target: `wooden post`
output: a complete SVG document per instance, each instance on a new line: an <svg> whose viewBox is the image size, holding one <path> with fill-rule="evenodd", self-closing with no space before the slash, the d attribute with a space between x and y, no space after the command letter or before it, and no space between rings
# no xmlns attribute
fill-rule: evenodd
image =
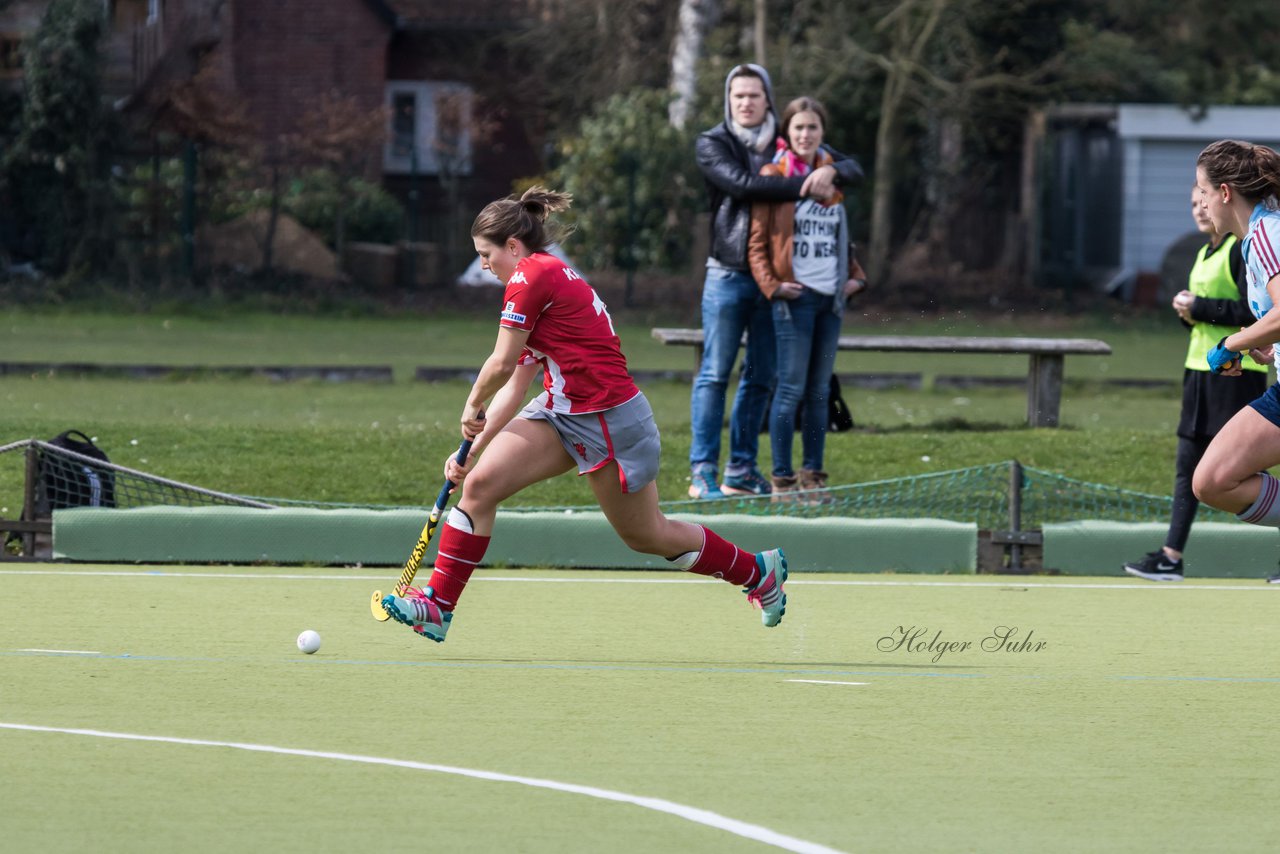
<svg viewBox="0 0 1280 854"><path fill-rule="evenodd" d="M1010 530L1015 534L1021 531L1021 507L1023 471L1021 464L1016 460L1012 460L1010 470L1009 518ZM1010 544L1008 572L1022 572L1021 556L1022 552L1021 545L1015 542Z"/></svg>
<svg viewBox="0 0 1280 854"><path fill-rule="evenodd" d="M36 485L38 474L38 451L34 444L29 444L25 452L25 474L23 496L24 503L20 518L24 522L33 522L37 520L36 492ZM22 555L28 557L35 555L36 550L35 531L26 531L21 534L22 548Z"/></svg>
<svg viewBox="0 0 1280 854"><path fill-rule="evenodd" d="M1038 427L1058 427L1062 384L1064 358L1062 354L1031 354L1028 378L1028 403L1027 418L1029 426Z"/></svg>
<svg viewBox="0 0 1280 854"><path fill-rule="evenodd" d="M42 554L47 557L48 538L52 529L50 521L40 519L36 507L38 468L38 452L33 444L29 444L26 451L26 469L23 493L24 506L17 521L0 520L0 562L29 562L41 559ZM21 544L18 554L12 555L8 552L5 541L8 535L15 535Z"/></svg>
<svg viewBox="0 0 1280 854"><path fill-rule="evenodd" d="M990 532L990 547L1004 546L1004 551L994 569L996 573L1025 574L1033 570L1023 563L1025 549L1037 549L1043 551L1043 533L1039 531L1022 531L1022 489L1024 477L1024 470L1019 461L1011 461L1009 487L1009 530ZM981 543L979 553L981 559L984 553ZM986 550L986 555L989 559L992 551ZM1006 557L1009 563L1004 563Z"/></svg>

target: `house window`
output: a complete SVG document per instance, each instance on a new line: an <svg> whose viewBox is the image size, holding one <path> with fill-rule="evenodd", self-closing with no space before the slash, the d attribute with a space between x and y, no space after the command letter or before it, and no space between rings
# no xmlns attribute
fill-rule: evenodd
<svg viewBox="0 0 1280 854"><path fill-rule="evenodd" d="M387 103L391 113L391 126L384 157L384 170L389 173L404 174L414 173L443 176L468 175L472 172L471 155L472 90L464 84L440 81L392 81L387 84Z"/></svg>
<svg viewBox="0 0 1280 854"><path fill-rule="evenodd" d="M162 3L162 0L148 0L147 7L147 18L146 22L148 25L156 23L160 19Z"/></svg>
<svg viewBox="0 0 1280 854"><path fill-rule="evenodd" d="M416 94L411 92L399 92L392 95L392 156L401 159L414 157L417 122Z"/></svg>
<svg viewBox="0 0 1280 854"><path fill-rule="evenodd" d="M21 77L23 68L22 49L22 38L16 34L0 34L0 79L16 79Z"/></svg>

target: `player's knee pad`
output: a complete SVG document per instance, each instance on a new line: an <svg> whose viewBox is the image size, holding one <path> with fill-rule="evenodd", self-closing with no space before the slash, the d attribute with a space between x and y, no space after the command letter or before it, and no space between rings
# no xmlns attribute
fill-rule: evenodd
<svg viewBox="0 0 1280 854"><path fill-rule="evenodd" d="M688 570L695 564L700 554L700 550L686 552L676 556L667 558L668 561L676 568L682 570Z"/></svg>
<svg viewBox="0 0 1280 854"><path fill-rule="evenodd" d="M446 524L468 534L474 534L474 528L473 523L469 515L456 506L451 508L448 516L446 520Z"/></svg>

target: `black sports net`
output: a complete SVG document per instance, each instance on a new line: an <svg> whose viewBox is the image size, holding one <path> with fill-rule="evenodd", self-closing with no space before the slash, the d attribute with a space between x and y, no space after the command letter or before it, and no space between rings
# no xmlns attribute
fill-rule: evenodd
<svg viewBox="0 0 1280 854"><path fill-rule="evenodd" d="M1105 520L1127 522L1167 522L1172 510L1172 498L1073 479L1053 472L1021 466L1021 477L1014 481L1015 462L1007 461L960 469L831 487L777 500L769 496L731 497L715 500L690 500L662 501L663 513L736 514L814 518L835 517L858 518L924 518L976 523L980 529L1002 530L1012 526L1011 505L1019 503L1018 527L1023 530L1041 529L1045 524L1089 520ZM363 507L373 509L370 505L319 503L274 498L262 500L277 506L320 507ZM593 505L505 508L512 511L555 511L590 512L599 508ZM1236 521L1233 515L1202 505L1197 518L1203 521Z"/></svg>
<svg viewBox="0 0 1280 854"><path fill-rule="evenodd" d="M94 506L126 508L148 506L238 506L268 508L275 506L267 501L229 494L182 483L107 462L37 440L31 439L0 446L0 462L4 463L0 479L7 493L16 486L21 491L26 478L26 454L35 454L35 517L46 517L52 510L83 506ZM16 499L6 498L6 502L22 503L20 491ZM2 513L12 518L16 513Z"/></svg>

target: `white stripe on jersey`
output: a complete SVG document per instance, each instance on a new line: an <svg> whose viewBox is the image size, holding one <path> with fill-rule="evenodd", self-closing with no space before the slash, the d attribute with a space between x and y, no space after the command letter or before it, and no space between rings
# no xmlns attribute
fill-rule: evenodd
<svg viewBox="0 0 1280 854"><path fill-rule="evenodd" d="M1274 247L1280 242L1280 211L1269 208L1264 201L1258 204L1251 215L1247 232L1241 246L1246 268L1250 308L1255 317L1261 318L1273 307L1273 301L1267 287L1270 280L1280 273L1280 259Z"/></svg>
<svg viewBox="0 0 1280 854"><path fill-rule="evenodd" d="M1276 254L1271 244L1266 227L1259 227L1256 232L1256 244L1261 264L1264 270L1272 276L1280 271L1280 264L1277 260ZM1259 220L1260 224L1266 220Z"/></svg>
<svg viewBox="0 0 1280 854"><path fill-rule="evenodd" d="M547 390L550 396L552 404L552 410L556 412L568 413L571 409L571 403L564 393L565 379L558 364L548 357L544 357L547 372L551 375L551 384Z"/></svg>
<svg viewBox="0 0 1280 854"><path fill-rule="evenodd" d="M559 365L546 354L532 348L527 348L534 358L541 361L545 366L545 370L551 379L551 385L545 390L548 392L551 411L568 414L571 410L571 401L564 395L565 381L564 376Z"/></svg>

